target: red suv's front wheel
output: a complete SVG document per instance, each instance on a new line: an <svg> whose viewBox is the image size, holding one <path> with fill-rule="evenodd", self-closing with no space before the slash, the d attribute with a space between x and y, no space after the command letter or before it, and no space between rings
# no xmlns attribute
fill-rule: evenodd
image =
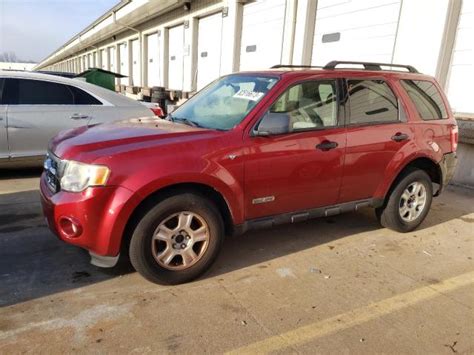
<svg viewBox="0 0 474 355"><path fill-rule="evenodd" d="M132 264L139 273L147 279L155 283L176 284L190 281L196 278L208 269L217 256L223 240L224 232L222 219L215 205L203 197L190 193L183 193L168 198L160 202L146 213L138 224L133 234L130 245L130 257Z"/></svg>

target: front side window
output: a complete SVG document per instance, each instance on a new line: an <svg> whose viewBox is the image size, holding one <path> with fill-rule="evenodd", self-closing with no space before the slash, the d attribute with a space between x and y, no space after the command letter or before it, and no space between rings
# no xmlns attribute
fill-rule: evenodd
<svg viewBox="0 0 474 355"><path fill-rule="evenodd" d="M286 114L289 118L288 130L293 131L313 129L322 129L328 127L333 127L337 125L337 106L336 80L323 80L321 81L309 81L298 84L291 87L283 94L279 98L270 108L269 113Z"/></svg>
<svg viewBox="0 0 474 355"><path fill-rule="evenodd" d="M386 82L382 80L347 80L347 85L350 108L350 113L349 124L370 124L392 122L398 121L398 103L396 97Z"/></svg>
<svg viewBox="0 0 474 355"><path fill-rule="evenodd" d="M433 120L447 118L448 116L445 106L440 93L436 86L431 81L413 80L401 80L401 84L405 89L413 102L420 116L424 120Z"/></svg>
<svg viewBox="0 0 474 355"><path fill-rule="evenodd" d="M6 103L10 105L72 105L74 101L72 93L66 85L46 81L23 79L7 79L7 82L4 94Z"/></svg>
<svg viewBox="0 0 474 355"><path fill-rule="evenodd" d="M274 77L270 77L247 75L232 75L222 78L209 85L173 112L171 116L171 119L206 128L225 130L231 129L240 123L277 82L278 78Z"/></svg>

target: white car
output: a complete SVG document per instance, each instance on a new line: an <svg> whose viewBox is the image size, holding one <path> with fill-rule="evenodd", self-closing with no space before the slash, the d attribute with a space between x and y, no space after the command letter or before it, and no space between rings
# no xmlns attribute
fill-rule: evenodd
<svg viewBox="0 0 474 355"><path fill-rule="evenodd" d="M155 116L153 111L139 102L101 87L76 79L72 79L40 73L26 72L0 71L0 167L34 166L42 163L47 150L49 140L58 133L63 130L81 126L137 117L146 117Z"/></svg>

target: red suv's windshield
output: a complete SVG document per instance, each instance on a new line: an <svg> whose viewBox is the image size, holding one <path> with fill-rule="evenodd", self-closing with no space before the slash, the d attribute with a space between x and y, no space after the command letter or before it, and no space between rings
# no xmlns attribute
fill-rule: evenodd
<svg viewBox="0 0 474 355"><path fill-rule="evenodd" d="M209 85L172 113L170 119L180 122L207 128L223 130L227 130L231 129L242 121L250 111L268 92L275 84L279 79L276 77L271 77L247 75L231 75L222 78Z"/></svg>

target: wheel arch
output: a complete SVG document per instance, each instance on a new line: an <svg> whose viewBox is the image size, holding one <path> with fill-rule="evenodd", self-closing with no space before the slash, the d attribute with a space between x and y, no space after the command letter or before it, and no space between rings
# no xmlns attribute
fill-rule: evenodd
<svg viewBox="0 0 474 355"><path fill-rule="evenodd" d="M438 163L429 157L425 156L419 156L412 159L405 164L401 166L395 176L390 183L383 194L381 199L381 203L385 203L393 190L401 179L407 170L413 169L417 169L425 171L429 176L432 182L440 186L433 196L437 196L441 188L442 180L442 171Z"/></svg>
<svg viewBox="0 0 474 355"><path fill-rule="evenodd" d="M226 235L229 235L233 233L234 221L229 203L225 198L223 194L207 184L195 182L185 182L181 183L176 183L162 187L152 192L143 198L134 208L128 219L123 232L121 243L121 248L122 252L126 251L129 246L131 237L136 226L146 212L160 201L174 195L184 193L194 193L214 203L218 209L223 219Z"/></svg>

